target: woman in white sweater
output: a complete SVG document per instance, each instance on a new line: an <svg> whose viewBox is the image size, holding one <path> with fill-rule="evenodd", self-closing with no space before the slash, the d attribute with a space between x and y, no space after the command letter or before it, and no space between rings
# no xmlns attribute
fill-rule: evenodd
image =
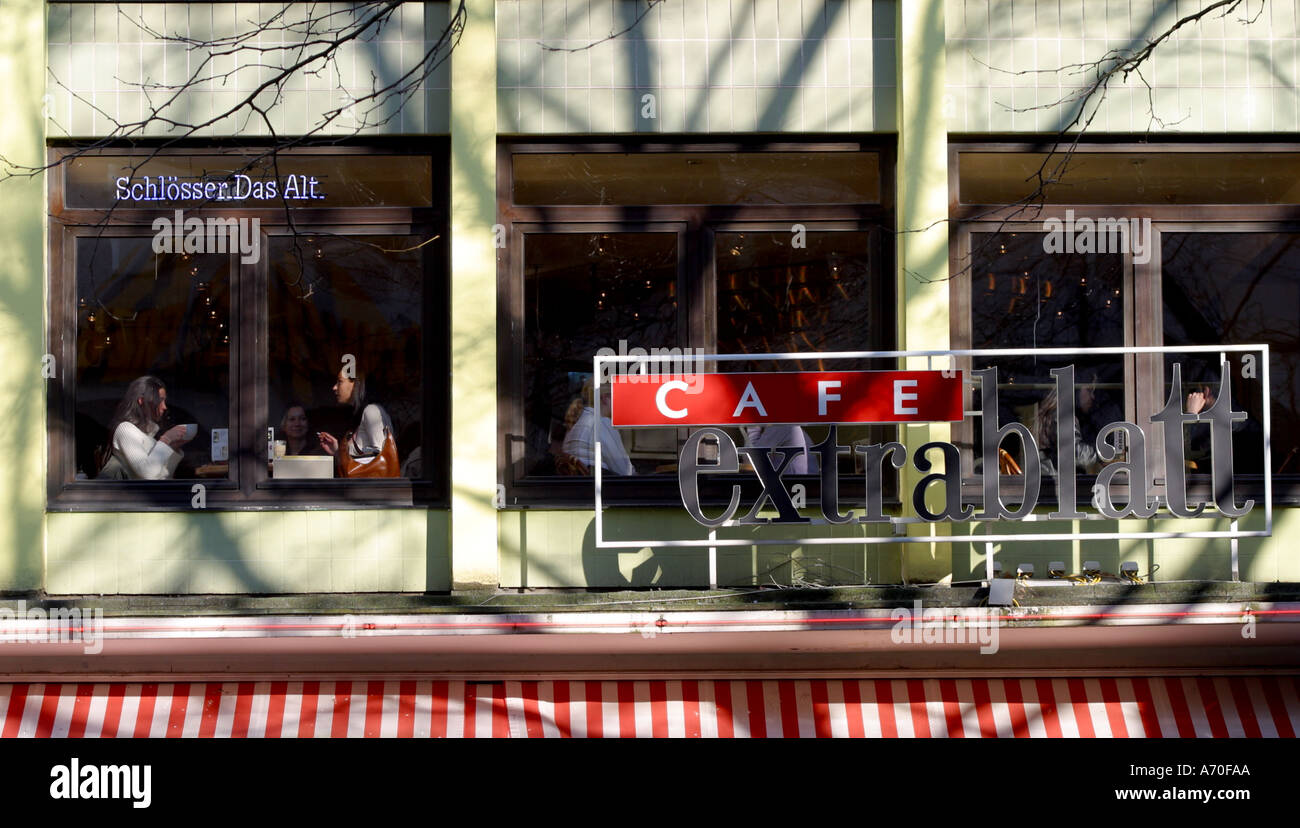
<svg viewBox="0 0 1300 828"><path fill-rule="evenodd" d="M161 380L152 376L143 376L132 381L116 411L109 430L111 451L107 453L100 477L123 476L129 479L170 480L183 455L179 449L192 438L183 425L175 426L156 438L161 420L167 409L165 388ZM114 476L114 469L106 474L115 459L120 473Z"/></svg>

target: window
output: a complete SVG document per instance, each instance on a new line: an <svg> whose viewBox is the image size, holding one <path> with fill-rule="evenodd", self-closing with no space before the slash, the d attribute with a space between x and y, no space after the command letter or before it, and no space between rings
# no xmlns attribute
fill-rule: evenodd
<svg viewBox="0 0 1300 828"><path fill-rule="evenodd" d="M499 420L504 431L501 471L509 504L592 505L591 434L604 426L592 421L592 362L597 353L661 353L666 373L679 357L711 353L755 353L754 362L727 366L731 370L806 370L884 366L764 361L764 353L888 349L894 342L892 241L892 155L882 148L853 143L793 146L575 144L505 144L500 151L499 207L509 240L499 264L502 321ZM687 431L671 429L620 429L614 451L603 437L606 497L615 504L660 504L675 500L677 454ZM882 440L885 428L840 428L841 443ZM826 428L809 428L803 436L809 446L823 438ZM762 438L736 432L738 442Z"/></svg>
<svg viewBox="0 0 1300 828"><path fill-rule="evenodd" d="M1300 498L1300 445L1293 435L1300 420L1300 346L1295 334L1300 321L1300 239L1294 171L1300 160L1296 147L1227 145L1089 146L1069 158L1064 175L1044 189L1046 203L1023 207L1038 169L1047 161L1049 170L1067 159L1022 146L968 144L952 147L957 225L952 252L952 339L954 347L1007 348L1269 344L1273 474L1277 475L1276 500ZM1122 418L1143 426L1158 457L1164 454L1149 419L1169 397L1173 363L1182 364L1183 393L1189 395L1220 379L1219 356L1182 354L1048 360L1037 356L999 359L999 422L1020 421L1037 436L1044 458L1055 458L1043 413L1053 405L1051 367L1076 364L1076 413L1083 441L1091 445L1100 426ZM1229 362L1234 408L1248 415L1233 431L1234 466L1239 489L1254 497L1262 493L1262 373L1239 353ZM1191 486L1207 487L1208 426L1187 428L1184 449ZM966 474L982 463L970 424L959 429ZM1092 239L1081 253L1051 233L1090 233ZM1096 457L1079 456L1074 473L1086 477L1097 470ZM1023 460L1018 440L1004 443L1012 470ZM1128 238L1114 234L1102 245L1103 234L1123 220ZM1078 482L1080 500L1090 497L1090 484Z"/></svg>
<svg viewBox="0 0 1300 828"><path fill-rule="evenodd" d="M255 508L429 504L443 502L447 472L447 295L444 199L445 155L379 152L368 148L330 148L259 157L257 150L106 151L70 159L52 176L51 353L60 369L50 387L50 506L57 509ZM343 478L329 453L331 437L360 466L383 462L385 476Z"/></svg>

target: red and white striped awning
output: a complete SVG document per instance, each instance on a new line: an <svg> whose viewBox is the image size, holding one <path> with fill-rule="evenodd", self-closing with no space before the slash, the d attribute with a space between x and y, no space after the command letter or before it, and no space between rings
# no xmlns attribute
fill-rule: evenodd
<svg viewBox="0 0 1300 828"><path fill-rule="evenodd" d="M800 680L506 681L500 682L366 680L221 683L0 684L4 737L971 737L1294 737L1300 729L1300 687L1295 676L1225 677Z"/></svg>

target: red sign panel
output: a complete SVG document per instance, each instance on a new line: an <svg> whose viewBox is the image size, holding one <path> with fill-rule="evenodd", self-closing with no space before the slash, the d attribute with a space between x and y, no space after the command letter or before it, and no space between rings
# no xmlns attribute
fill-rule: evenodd
<svg viewBox="0 0 1300 828"><path fill-rule="evenodd" d="M960 421L963 417L961 371L946 377L942 371L900 370L896 371L872 371L648 375L620 375L612 378L611 418L614 426L683 426L759 424L855 424Z"/></svg>

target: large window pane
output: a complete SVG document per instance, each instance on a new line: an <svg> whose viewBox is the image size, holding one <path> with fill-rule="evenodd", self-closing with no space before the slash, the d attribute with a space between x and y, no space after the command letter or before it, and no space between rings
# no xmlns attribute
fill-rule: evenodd
<svg viewBox="0 0 1300 828"><path fill-rule="evenodd" d="M624 350L680 347L677 281L678 237L673 233L529 233L524 242L525 331L524 400L526 424L523 471L531 475L586 475L592 472L591 433L600 430L605 470L617 474L650 474L676 461L676 431L672 429L624 429L619 435L621 446L613 444L602 425L593 421L591 390L593 358L600 349ZM602 419L609 416L608 400L602 400ZM519 446L512 445L512 459L518 459Z"/></svg>
<svg viewBox="0 0 1300 828"><path fill-rule="evenodd" d="M77 289L76 441L75 466L78 479L97 478L113 436L109 432L128 387L138 378L152 376L162 381L166 409L160 418L151 417L148 403L127 419L158 438L176 425L197 425L195 436L178 448L179 458L153 445L153 439L130 446L124 442L130 429L119 436L125 478L220 478L228 476L228 463L213 456L212 430L229 430L230 300L232 257L221 255L154 254L150 238L79 238L75 245Z"/></svg>
<svg viewBox="0 0 1300 828"><path fill-rule="evenodd" d="M403 477L427 477L435 458L424 458L423 317L426 262L433 245L420 246L424 238L404 235L374 235L354 237L275 237L270 243L268 370L269 424L278 440L284 440L286 455L322 455L317 432L326 432L342 442L345 433L356 428L357 411L339 402L333 389L340 371L349 364L364 382L365 404L377 403L390 418Z"/></svg>
<svg viewBox="0 0 1300 828"><path fill-rule="evenodd" d="M797 247L791 232L717 232L714 249L718 278L717 288L718 352L723 353L782 353L880 350L890 347L892 328L887 330L883 307L890 293L882 289L891 277L874 263L874 240L871 231L806 231ZM774 426L743 429L735 437L744 445L805 446L805 455L792 461L791 469L797 472L816 472L816 459L808 450L826 436L827 427ZM868 360L832 360L761 360L727 365L725 371L836 371L893 368L894 361L872 363ZM857 426L839 428L840 445L866 444L893 439L894 428ZM840 460L844 472L861 471L854 456L846 453Z"/></svg>
<svg viewBox="0 0 1300 828"><path fill-rule="evenodd" d="M1044 251L1044 233L971 233L971 290L972 348L1032 349L1055 347L1108 347L1124 345L1123 294L1123 263L1121 254L1049 254ZM1076 396L1075 409L1080 435L1076 445L1076 473L1096 472L1095 441L1098 431L1108 423L1124 419L1123 357L1044 357L1033 355L974 359L972 368L998 367L999 424L1017 421L1028 426L1036 441L1045 474L1057 472L1057 393L1051 368L1075 365ZM1023 467L1024 455L1019 440L1008 439L1002 447L1009 455L1000 460L1001 468L1012 472Z"/></svg>
<svg viewBox="0 0 1300 828"><path fill-rule="evenodd" d="M1164 344L1169 345L1270 344L1270 380L1273 472L1300 473L1300 233L1165 233L1161 236ZM1247 411L1248 419L1234 427L1234 466L1239 473L1261 473L1262 465L1262 371L1247 370L1241 354L1229 356L1234 410ZM1171 376L1169 364L1181 362L1185 391L1190 394L1207 384L1216 389L1221 372L1219 356L1182 355L1166 359L1166 384ZM1208 471L1208 438L1205 425L1187 429L1187 460L1194 471Z"/></svg>

